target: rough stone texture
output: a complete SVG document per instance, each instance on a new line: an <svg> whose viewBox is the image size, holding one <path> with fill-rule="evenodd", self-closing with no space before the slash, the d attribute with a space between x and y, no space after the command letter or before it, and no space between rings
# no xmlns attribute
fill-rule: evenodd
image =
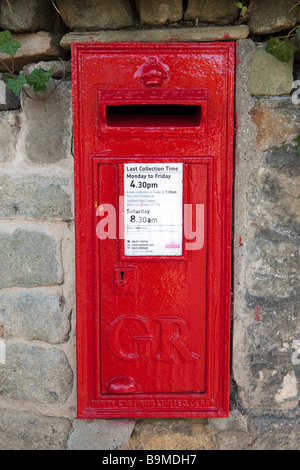
<svg viewBox="0 0 300 470"><path fill-rule="evenodd" d="M162 25L168 23L175 22L181 20L183 15L182 0L153 0L149 2L148 0L136 0L136 3L140 18L141 24L150 25Z"/></svg>
<svg viewBox="0 0 300 470"><path fill-rule="evenodd" d="M71 427L69 419L43 416L37 416L31 413L25 412L5 410L0 410L0 450L64 450L66 445L67 437Z"/></svg>
<svg viewBox="0 0 300 470"><path fill-rule="evenodd" d="M41 31L36 33L29 33L13 35L13 39L17 40L21 44L21 48L19 48L14 58L14 68L15 72L19 72L26 64L46 60L55 60L59 58L64 58L64 51L59 47L60 36L50 33ZM0 58L7 66L11 68L11 58L8 54L0 53ZM6 68L0 61L0 72L7 72Z"/></svg>
<svg viewBox="0 0 300 470"><path fill-rule="evenodd" d="M275 96L282 95L289 95L292 89L293 79L293 59L286 63L279 60L274 56L266 52L264 48L260 48L253 53L251 60L250 72L249 76L248 87L250 94L255 95L271 95Z"/></svg>
<svg viewBox="0 0 300 470"><path fill-rule="evenodd" d="M249 94L247 87L251 56L255 50L255 45L250 41L239 41L237 49L238 59L236 88L237 104L237 159L235 175L234 284L233 374L237 387L239 400L245 413L256 414L249 429L254 439L252 448L288 448L288 439L284 435L284 428L292 415L294 420L299 420L298 406L300 394L299 380L300 376L298 353L299 323L297 319L299 310L297 296L299 289L299 171L300 161L296 154L295 139L299 132L299 106L294 105L289 97L253 99ZM299 427L295 427L290 433L293 448L300 439ZM267 416L273 420L272 426L268 421ZM279 438L277 431L282 426ZM263 421L259 414L265 415Z"/></svg>
<svg viewBox="0 0 300 470"><path fill-rule="evenodd" d="M17 229L14 233L0 232L0 287L20 286L27 287L60 283L63 281L62 272L59 260L59 247L54 239L45 233L35 230L31 231L22 229Z"/></svg>
<svg viewBox="0 0 300 470"><path fill-rule="evenodd" d="M255 437L253 445L253 450L300 450L300 424L299 413L292 412L278 413L271 413L269 414L263 413L259 415L254 414L249 416L249 427L250 431Z"/></svg>
<svg viewBox="0 0 300 470"><path fill-rule="evenodd" d="M129 0L114 0L113 5L111 0L91 0L87 2L84 0L57 0L57 4L61 15L65 24L71 29L80 30L114 29L132 26L134 22Z"/></svg>
<svg viewBox="0 0 300 470"><path fill-rule="evenodd" d="M300 111L300 107L292 103L291 97L285 97L271 98L260 98L250 112L253 121L257 127L257 133L256 142L258 150L266 150L273 147L279 148L295 144L295 139L299 133Z"/></svg>
<svg viewBox="0 0 300 470"><path fill-rule="evenodd" d="M170 419L142 419L138 420L130 441L129 445L120 447L123 450L208 450L216 450L213 433L208 429L206 429L207 420L203 419Z"/></svg>
<svg viewBox="0 0 300 470"><path fill-rule="evenodd" d="M65 35L61 41L61 46L66 49L70 49L73 42L131 42L201 42L217 40L234 40L248 37L249 33L249 29L247 25L240 25L236 26L209 26L193 28L189 27L183 28L161 28L138 30L106 31L78 32L72 32Z"/></svg>
<svg viewBox="0 0 300 470"><path fill-rule="evenodd" d="M12 91L6 88L5 83L6 78L9 74L0 73L0 111L9 110L15 110L20 108L20 102L19 97L16 97Z"/></svg>
<svg viewBox="0 0 300 470"><path fill-rule="evenodd" d="M11 160L15 157L16 151L16 142L19 131L19 111L4 111L0 113L0 163L2 163Z"/></svg>
<svg viewBox="0 0 300 470"><path fill-rule="evenodd" d="M56 16L55 11L49 0L9 0L9 5L6 0L0 0L0 26L3 30L7 29L15 33L33 32L37 30L44 30L49 31L54 27Z"/></svg>
<svg viewBox="0 0 300 470"><path fill-rule="evenodd" d="M60 343L68 340L70 329L70 316L71 312L66 303L64 296L60 294L52 294L41 291L26 291L17 293L0 293L0 336L7 338L11 337L29 340L39 340L51 343Z"/></svg>
<svg viewBox="0 0 300 470"><path fill-rule="evenodd" d="M70 220L72 216L71 202L69 194L70 190L68 180L57 177L43 177L39 175L12 177L8 175L0 176L0 185L2 196L0 203L0 217L11 217L9 218L19 217L49 219L57 219Z"/></svg>
<svg viewBox="0 0 300 470"><path fill-rule="evenodd" d="M184 20L191 21L197 20L201 23L212 23L217 25L221 25L232 24L236 21L239 16L239 8L234 4L237 3L230 0L189 0L188 5L186 11L184 15Z"/></svg>
<svg viewBox="0 0 300 470"><path fill-rule="evenodd" d="M6 365L0 365L0 397L5 398L35 401L42 403L64 403L70 395L73 387L73 373L65 353L59 348L55 347L48 349L33 345L22 343L7 342L6 347Z"/></svg>
<svg viewBox="0 0 300 470"><path fill-rule="evenodd" d="M74 428L68 439L67 446L67 450L113 450L128 443L135 424L135 420L123 419L112 419L108 420L104 419L99 419L97 420L76 420L74 424Z"/></svg>
<svg viewBox="0 0 300 470"><path fill-rule="evenodd" d="M39 164L52 164L65 158L71 153L72 122L71 82L62 82L53 94L44 101L35 101L25 96L25 94L22 95L23 117L26 127L25 148L28 159L33 162ZM51 90L52 84L49 84L47 92Z"/></svg>
<svg viewBox="0 0 300 470"><path fill-rule="evenodd" d="M259 35L271 34L280 31L292 29L297 23L299 19L299 6L293 9L291 8L295 6L294 0L277 0L274 4L274 0L252 0L253 7L249 18L248 25L252 34Z"/></svg>

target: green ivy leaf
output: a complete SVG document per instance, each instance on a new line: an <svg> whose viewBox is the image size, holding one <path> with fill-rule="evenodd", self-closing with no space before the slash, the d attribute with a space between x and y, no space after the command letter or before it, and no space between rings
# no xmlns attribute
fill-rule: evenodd
<svg viewBox="0 0 300 470"><path fill-rule="evenodd" d="M22 72L17 76L10 76L6 78L6 87L11 90L12 90L15 95L18 96L23 86L27 83L26 78L23 72Z"/></svg>
<svg viewBox="0 0 300 470"><path fill-rule="evenodd" d="M21 44L17 41L12 39L12 34L8 31L1 31L0 34L0 52L2 53L6 53L13 57L14 57L17 51L21 46Z"/></svg>
<svg viewBox="0 0 300 470"><path fill-rule="evenodd" d="M294 52L296 51L296 47L294 45L289 39L285 38L282 40L279 38L273 38L268 41L266 48L267 52L273 55L280 60L284 62L289 62L293 56Z"/></svg>
<svg viewBox="0 0 300 470"><path fill-rule="evenodd" d="M236 6L241 9L243 8L243 3L242 2L239 2L235 3L235 5Z"/></svg>
<svg viewBox="0 0 300 470"><path fill-rule="evenodd" d="M53 74L53 68L52 68L48 71L46 71L42 69L35 69L26 77L27 83L33 87L34 92L45 91L46 89L46 84L50 79Z"/></svg>
<svg viewBox="0 0 300 470"><path fill-rule="evenodd" d="M296 139L298 143L297 146L297 153L299 157L300 155L300 135L298 135Z"/></svg>

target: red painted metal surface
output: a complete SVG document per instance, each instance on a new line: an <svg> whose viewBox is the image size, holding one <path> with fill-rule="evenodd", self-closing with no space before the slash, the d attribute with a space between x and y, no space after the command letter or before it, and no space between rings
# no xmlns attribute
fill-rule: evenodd
<svg viewBox="0 0 300 470"><path fill-rule="evenodd" d="M230 322L232 177L234 79L234 43L193 44L73 44L73 102L74 124L77 306L77 348L78 418L125 417L223 417L228 415L229 391L229 344ZM203 210L203 238L197 249L187 249L189 241L183 229L183 252L175 256L155 255L126 256L122 229L123 225L124 168L126 164L137 167L148 165L183 165L182 205L202 206ZM107 206L115 208L117 236L99 240L97 228ZM182 210L183 228L188 218Z"/></svg>

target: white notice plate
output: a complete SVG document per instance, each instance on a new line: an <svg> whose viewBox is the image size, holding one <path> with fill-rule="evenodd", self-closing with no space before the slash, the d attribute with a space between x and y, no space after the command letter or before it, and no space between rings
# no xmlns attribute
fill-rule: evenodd
<svg viewBox="0 0 300 470"><path fill-rule="evenodd" d="M124 165L124 222L125 256L182 256L183 207L183 163L174 163L162 164L134 163Z"/></svg>

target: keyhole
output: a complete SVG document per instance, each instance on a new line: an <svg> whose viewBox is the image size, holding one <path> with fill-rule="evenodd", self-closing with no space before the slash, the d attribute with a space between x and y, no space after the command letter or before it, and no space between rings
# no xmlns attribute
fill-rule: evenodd
<svg viewBox="0 0 300 470"><path fill-rule="evenodd" d="M122 281L125 273L124 272L124 271L121 271L120 273L121 279Z"/></svg>

